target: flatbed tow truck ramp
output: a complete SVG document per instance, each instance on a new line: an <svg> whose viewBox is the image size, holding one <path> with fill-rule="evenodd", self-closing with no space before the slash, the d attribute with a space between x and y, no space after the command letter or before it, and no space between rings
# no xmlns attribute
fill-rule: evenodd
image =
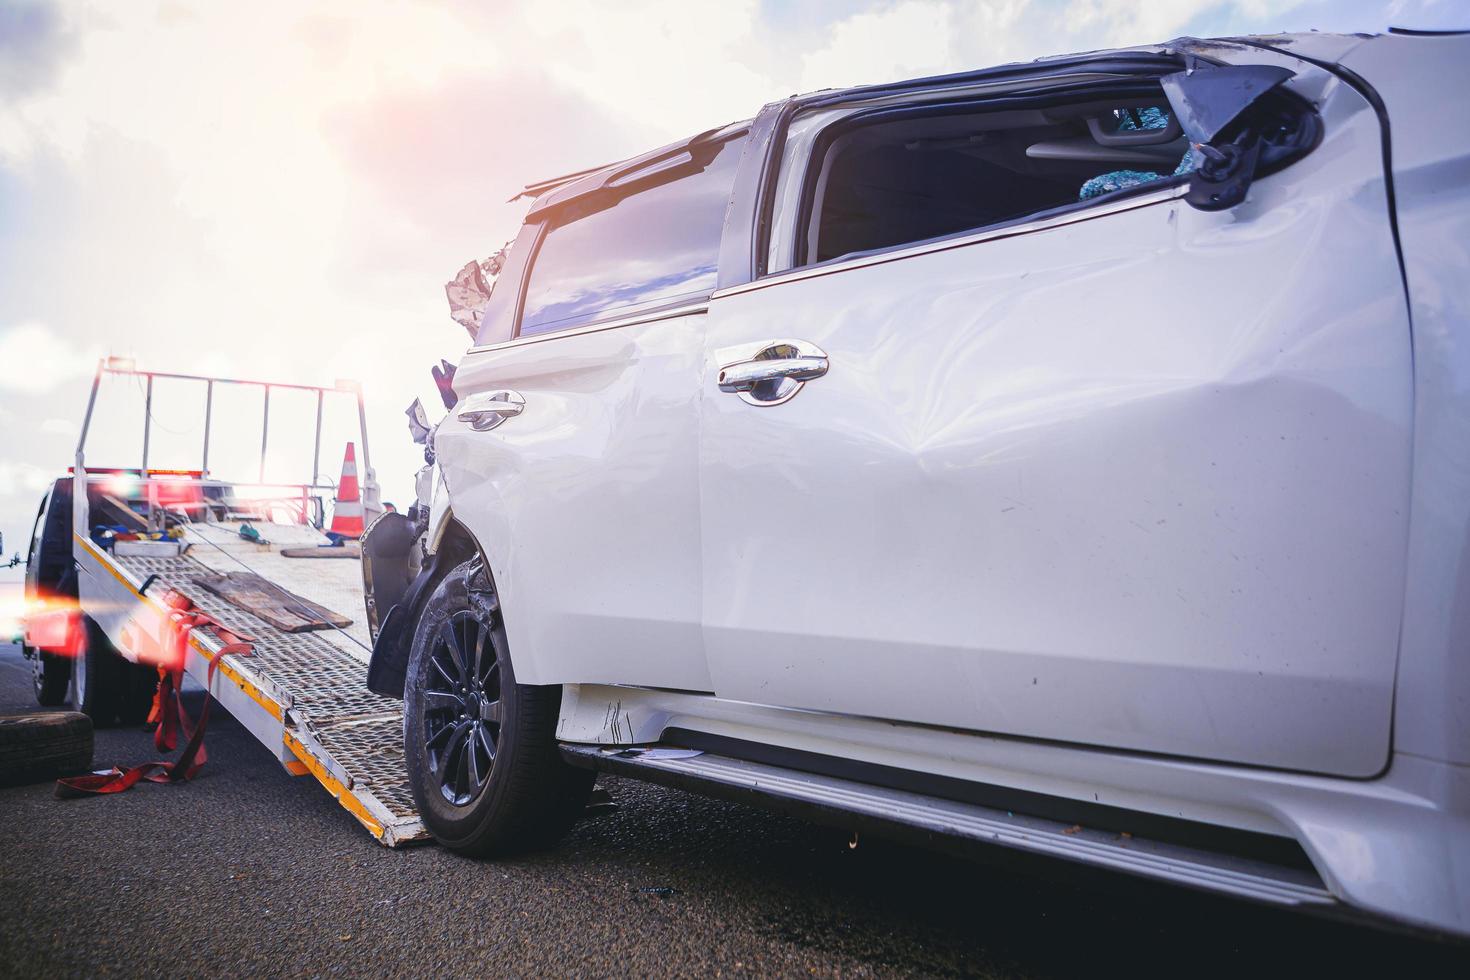
<svg viewBox="0 0 1470 980"><path fill-rule="evenodd" d="M97 373L77 449L72 484L88 491L70 493L72 542L79 607L129 661L146 660L150 640L166 634L171 592L186 598L228 633L207 623L188 631L182 668L270 750L291 774L313 776L382 843L390 847L428 838L411 799L403 762L402 702L372 694L365 684L370 648L360 564L351 544L343 558L288 557L281 552L336 554L325 531L325 502L336 490L319 472L323 411L354 399L363 468L362 497L367 520L381 512L370 462L361 390L350 381L328 388L147 372L104 360ZM262 437L259 485L210 480L208 468L210 416L216 390L226 385L263 389L262 434L270 432L270 392L285 389L316 395L316 427L310 482L264 485L267 447ZM204 463L199 470L163 472L147 468L153 388L159 378L205 386ZM104 377L130 375L146 386L142 466L135 470L88 470L85 458L87 437ZM276 587L350 618L350 626L306 630L276 615L274 623L200 585L231 573L254 573ZM119 504L137 514L136 533L108 534L100 529L120 513ZM229 641L228 632L249 639L251 653L220 656L211 677L210 661Z"/></svg>

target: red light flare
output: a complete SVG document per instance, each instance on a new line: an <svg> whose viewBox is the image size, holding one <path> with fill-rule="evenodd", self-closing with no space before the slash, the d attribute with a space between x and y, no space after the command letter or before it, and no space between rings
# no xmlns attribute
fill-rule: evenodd
<svg viewBox="0 0 1470 980"><path fill-rule="evenodd" d="M122 638L128 650L140 664L147 664L167 670L182 670L184 644L179 638L177 627L167 620L155 625L156 633L134 616L123 627Z"/></svg>
<svg viewBox="0 0 1470 980"><path fill-rule="evenodd" d="M82 626L82 615L79 603L75 597L41 591L20 601L17 608L0 610L0 620L15 620L22 625L25 644L55 655L77 657L85 650L85 632Z"/></svg>
<svg viewBox="0 0 1470 980"><path fill-rule="evenodd" d="M81 657L87 649L87 632L81 607L76 597L42 592L24 599L0 604L0 635L23 634L25 644L56 656ZM154 634L161 626L130 617L122 628L122 645L138 662L169 669L177 669L182 666L176 630L165 623L162 637ZM103 611L94 604L93 613Z"/></svg>

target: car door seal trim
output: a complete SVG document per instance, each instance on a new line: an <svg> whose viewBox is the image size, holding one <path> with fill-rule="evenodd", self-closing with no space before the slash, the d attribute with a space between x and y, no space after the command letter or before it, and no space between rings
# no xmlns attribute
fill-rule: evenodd
<svg viewBox="0 0 1470 980"><path fill-rule="evenodd" d="M718 291L711 295L712 300L782 284L969 246L984 242L1033 233L1171 201L1183 197L1189 188L1182 178L1173 178L1171 182L1159 181L1164 186L1150 185L1147 191L1133 190L1122 192L1114 199L1098 199L1079 208L1076 204L1066 205L1060 212L1040 216L1032 215L1012 223L989 226L983 229L886 250L850 256L820 264L805 266L772 274L745 284Z"/></svg>
<svg viewBox="0 0 1470 980"><path fill-rule="evenodd" d="M594 333L668 319L706 313L708 308L708 300L703 300L654 311L648 311L599 321L561 331L517 337L499 343L468 348L467 354L483 353L519 347L531 344Z"/></svg>

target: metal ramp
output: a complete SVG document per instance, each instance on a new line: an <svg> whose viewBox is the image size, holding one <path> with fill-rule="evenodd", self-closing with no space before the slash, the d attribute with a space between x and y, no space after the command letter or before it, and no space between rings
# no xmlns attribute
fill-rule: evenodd
<svg viewBox="0 0 1470 980"><path fill-rule="evenodd" d="M402 758L402 702L373 695L366 688L368 638L359 564L338 559L292 559L278 552L281 546L311 548L328 543L321 530L328 496L338 489L320 473L324 422L355 429L363 475L360 485L364 517L381 510L369 452L365 402L359 384L342 380L330 387L138 370L130 359L107 358L98 364L76 448L70 486L71 538L81 608L129 658L157 648L169 613L161 598L172 588L231 631L252 638L252 655L222 657L211 680L208 660L224 646L216 632L202 627L191 632L182 667L295 775L311 774L384 845L395 846L427 837L413 803ZM199 577L244 569L294 594L347 614L353 622L343 631L290 633L220 598L194 582ZM211 420L217 391L259 393L261 435L258 483L217 480L210 475ZM142 451L136 467L88 469L84 451L104 380L143 393ZM203 395L203 440L196 469L150 469L150 432L155 422L154 389L159 380L177 392L182 384ZM288 459L271 468L265 435L282 430L297 450L311 447L311 467L274 484L264 482L293 469ZM110 520L125 520L110 550L93 542L92 534ZM137 540L140 523L147 540L168 529L169 541ZM246 540L244 521L263 533ZM292 392L289 400L277 397L272 417L272 392ZM116 403L103 410L120 419ZM306 413L314 402L314 430Z"/></svg>
<svg viewBox="0 0 1470 980"><path fill-rule="evenodd" d="M209 574L213 569L187 553L174 557L110 555L77 538L78 542L142 602L162 612L161 595L173 588L226 627L253 638L253 655L221 657L210 689L223 706L264 743L293 775L311 774L383 844L393 847L428 838L412 801L403 762L401 702L373 694L366 688L366 661L343 648L340 638L319 632L287 633L192 583L195 576ZM198 683L206 683L208 657L223 645L211 629L196 629L184 667Z"/></svg>

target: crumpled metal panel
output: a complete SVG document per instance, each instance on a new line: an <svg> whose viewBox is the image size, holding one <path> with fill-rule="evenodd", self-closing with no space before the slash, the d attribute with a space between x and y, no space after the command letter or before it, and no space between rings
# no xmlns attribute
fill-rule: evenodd
<svg viewBox="0 0 1470 980"><path fill-rule="evenodd" d="M472 339L477 335L484 311L489 301L495 279L503 266L507 245L483 261L472 260L462 267L453 279L445 285L446 296L449 301L451 318L466 328Z"/></svg>
<svg viewBox="0 0 1470 980"><path fill-rule="evenodd" d="M1233 65L1221 67L1201 67L1165 76L1159 81L1191 144L1209 143L1247 108L1268 92L1292 77L1294 73L1287 68L1271 65Z"/></svg>

